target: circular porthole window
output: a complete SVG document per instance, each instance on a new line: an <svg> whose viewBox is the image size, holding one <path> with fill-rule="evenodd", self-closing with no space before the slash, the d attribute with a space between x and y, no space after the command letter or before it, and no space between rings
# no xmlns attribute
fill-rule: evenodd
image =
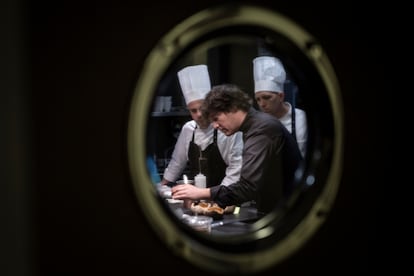
<svg viewBox="0 0 414 276"><path fill-rule="evenodd" d="M130 109L128 133L128 153L131 176L137 199L153 229L173 252L204 269L224 273L253 273L274 266L298 250L315 232L326 218L335 199L341 175L343 148L343 113L339 86L333 69L321 45L301 27L282 15L256 6L234 5L211 8L194 15L172 29L154 48L146 60L134 91ZM305 111L308 132L305 158L295 174L296 188L286 200L266 216L256 216L251 205L239 206L225 218L213 219L207 232L199 232L192 224L201 225L204 221L193 221L177 203L163 197L157 184L170 160L172 151L183 124L191 118L182 97L176 74L182 67L198 64L208 64L212 84L235 83L254 98L252 59L261 55L277 56L283 63L287 73L286 97L290 104ZM169 102L163 108L159 107L160 102Z"/></svg>

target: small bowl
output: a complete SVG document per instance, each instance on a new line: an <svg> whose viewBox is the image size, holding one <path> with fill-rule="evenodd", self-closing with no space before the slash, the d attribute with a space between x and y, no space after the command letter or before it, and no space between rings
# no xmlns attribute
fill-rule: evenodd
<svg viewBox="0 0 414 276"><path fill-rule="evenodd" d="M211 232L211 225L213 221L213 218L208 216L187 216L186 218L185 216L184 222L195 230L197 231L209 233Z"/></svg>

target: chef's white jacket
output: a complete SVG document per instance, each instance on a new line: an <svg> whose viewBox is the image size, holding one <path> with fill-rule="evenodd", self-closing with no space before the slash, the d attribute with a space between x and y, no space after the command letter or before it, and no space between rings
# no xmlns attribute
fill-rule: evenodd
<svg viewBox="0 0 414 276"><path fill-rule="evenodd" d="M187 165L189 144L192 139L194 130L194 142L203 150L213 142L214 129L211 124L207 129L196 128L196 122L192 120L183 125L175 146L171 159L167 168L165 169L163 177L170 182L174 182L177 180L182 178L182 173ZM227 186L238 181L240 176L240 172L242 164L242 156L243 146L242 133L238 132L230 136L226 136L220 131L217 132L217 142L219 150L224 161L227 165L226 174L221 184Z"/></svg>
<svg viewBox="0 0 414 276"><path fill-rule="evenodd" d="M303 110L296 108L295 109L295 118L296 134L296 138L299 149L302 155L302 157L304 157L306 152L307 132L307 125L306 114ZM292 132L292 106L287 102L289 106L289 110L283 117L279 118L279 119L291 134Z"/></svg>

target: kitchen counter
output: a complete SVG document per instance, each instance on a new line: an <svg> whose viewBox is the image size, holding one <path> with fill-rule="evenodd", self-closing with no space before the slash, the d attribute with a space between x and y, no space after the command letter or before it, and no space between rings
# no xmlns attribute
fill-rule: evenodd
<svg viewBox="0 0 414 276"><path fill-rule="evenodd" d="M260 218L260 214L257 213L257 209L253 206L243 206L238 208L238 212L228 214L224 214L221 218L213 220L211 233L215 235L234 235L246 233L252 231L252 223L256 221ZM174 212L177 216L190 215L194 215L191 210L187 209L182 206L179 201L170 201L170 207Z"/></svg>

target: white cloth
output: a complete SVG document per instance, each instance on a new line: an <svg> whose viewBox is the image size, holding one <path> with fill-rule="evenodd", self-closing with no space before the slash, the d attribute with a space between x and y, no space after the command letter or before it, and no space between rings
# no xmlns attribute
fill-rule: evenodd
<svg viewBox="0 0 414 276"><path fill-rule="evenodd" d="M205 150L207 146L213 142L213 135L214 129L211 125L206 129L200 129L198 126L196 130L196 121L192 120L184 124L178 138L169 164L164 173L163 177L169 181L173 182L180 178L187 164L189 143L192 139L193 133L195 129L194 142L201 147L202 150ZM240 176L240 172L242 164L242 156L243 146L242 133L238 132L230 136L226 136L220 131L217 132L217 143L222 157L224 161L228 166L226 169L226 174L221 184L227 186L238 181Z"/></svg>
<svg viewBox="0 0 414 276"><path fill-rule="evenodd" d="M295 121L296 137L299 148L302 155L304 158L306 151L306 144L308 132L307 131L307 125L306 114L303 110L296 108L295 109ZM288 130L291 134L292 132L292 107L290 103L286 102L289 106L289 110L283 117L279 118L279 119Z"/></svg>

